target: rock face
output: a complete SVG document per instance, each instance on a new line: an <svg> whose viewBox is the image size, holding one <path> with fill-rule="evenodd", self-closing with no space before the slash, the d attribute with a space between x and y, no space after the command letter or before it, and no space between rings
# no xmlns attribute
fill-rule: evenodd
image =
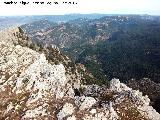
<svg viewBox="0 0 160 120"><path fill-rule="evenodd" d="M149 97L151 101L150 103L154 108L154 110L155 108L157 112L160 112L160 103L159 105L160 101L160 84L158 83L156 83L150 80L151 79L143 78L145 79L137 80L131 80L128 82L128 86L134 89L137 89L143 92L144 95L148 95L148 97Z"/></svg>
<svg viewBox="0 0 160 120"><path fill-rule="evenodd" d="M88 86L81 83L83 77L79 72L75 66L74 72L70 72L71 68L66 65L67 61L60 62L57 64L51 64L44 53L40 53L33 50L24 45L28 39L20 28L13 28L0 32L0 97L0 119L9 120L26 120L33 119L40 120L38 119L53 120L118 120L160 120L160 114L155 111L151 106L149 106L150 101L148 96L142 96L141 92L133 90L122 83L117 79L113 79L110 83L110 88L101 87L96 85L92 85Z"/></svg>

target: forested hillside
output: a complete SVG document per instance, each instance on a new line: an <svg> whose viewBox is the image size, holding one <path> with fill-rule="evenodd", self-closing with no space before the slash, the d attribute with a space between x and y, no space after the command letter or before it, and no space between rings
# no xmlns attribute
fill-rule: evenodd
<svg viewBox="0 0 160 120"><path fill-rule="evenodd" d="M60 48L61 51L66 54L76 62L74 63L83 63L92 74L99 80L109 80L114 77L118 78L123 81L127 81L133 78L139 79L144 78L149 78L154 81L159 82L160 74L160 67L159 63L160 59L160 17L156 16L141 15L116 15L114 16L109 16L103 17L99 19L78 19L67 22L66 23L54 24L48 27L44 26L39 23L40 28L38 31L33 27L36 23L27 24L22 26L23 29L26 30L31 38L41 44L51 44L55 45Z"/></svg>

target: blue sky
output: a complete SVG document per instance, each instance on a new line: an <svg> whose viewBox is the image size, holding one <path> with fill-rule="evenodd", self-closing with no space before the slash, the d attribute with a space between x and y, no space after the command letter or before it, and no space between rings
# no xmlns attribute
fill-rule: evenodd
<svg viewBox="0 0 160 120"><path fill-rule="evenodd" d="M85 14L92 13L96 13L115 14L145 14L156 15L160 15L160 0L65 0L69 2L70 1L79 3L76 5L71 5L61 4L64 0L23 0L23 1L31 1L29 2L38 1L58 1L60 4L58 5L36 5L32 4L28 5L25 6L20 4L16 5L6 5L2 3L5 1L11 1L9 0L1 0L0 3L0 14L1 16L12 15L46 15L61 14L80 13ZM21 0L11 0L13 1L20 2Z"/></svg>

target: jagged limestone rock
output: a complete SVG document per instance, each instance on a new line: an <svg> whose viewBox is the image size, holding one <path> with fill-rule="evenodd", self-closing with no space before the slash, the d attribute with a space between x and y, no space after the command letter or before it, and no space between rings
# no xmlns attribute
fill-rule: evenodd
<svg viewBox="0 0 160 120"><path fill-rule="evenodd" d="M60 120L67 116L72 115L72 113L73 113L75 108L74 107L71 103L65 103L65 104L62 109L58 114L57 116L58 120Z"/></svg>
<svg viewBox="0 0 160 120"><path fill-rule="evenodd" d="M122 82L121 84L119 80L114 78L114 79L111 80L110 85L110 89L114 91L120 92L123 91L130 90L132 89L128 87L124 84Z"/></svg>
<svg viewBox="0 0 160 120"><path fill-rule="evenodd" d="M94 98L90 97L86 97L84 101L82 103L79 109L82 110L88 109L89 108L93 106L96 102L96 100Z"/></svg>

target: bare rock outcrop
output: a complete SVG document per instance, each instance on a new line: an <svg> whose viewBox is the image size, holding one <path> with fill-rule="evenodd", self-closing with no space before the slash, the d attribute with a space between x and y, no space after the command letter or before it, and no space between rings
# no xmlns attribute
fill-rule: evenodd
<svg viewBox="0 0 160 120"><path fill-rule="evenodd" d="M13 28L0 32L0 98L0 119L9 120L28 120L33 119L38 120L42 119L47 120L160 120L160 114L155 111L150 105L149 107L150 100L147 96L143 96L141 92L133 90L122 83L117 79L111 80L110 84L110 88L101 87L96 85L83 85L81 82L84 76L79 72L78 67L73 68L69 66L67 68L67 61L64 59L57 64L51 64L49 60L46 57L45 53L36 51L28 47L27 37L20 28ZM59 57L59 53L57 53L57 57ZM83 67L83 73L85 70Z"/></svg>

